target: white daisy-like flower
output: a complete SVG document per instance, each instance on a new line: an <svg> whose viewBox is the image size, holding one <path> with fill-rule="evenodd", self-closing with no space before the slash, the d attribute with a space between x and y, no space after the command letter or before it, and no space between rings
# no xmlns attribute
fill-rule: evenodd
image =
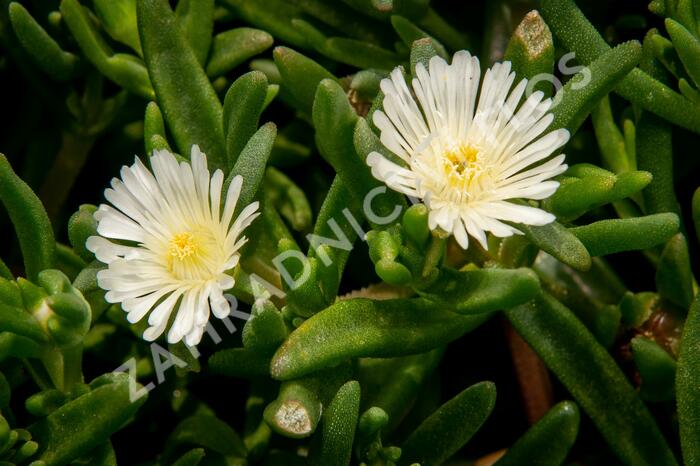
<svg viewBox="0 0 700 466"><path fill-rule="evenodd" d="M453 235L462 248L467 249L470 235L486 248L486 233L490 232L498 238L522 233L506 222L534 225L545 225L555 220L553 215L540 209L510 202L516 199L540 200L551 196L560 184L550 179L566 170L564 154L545 160L568 141L570 135L565 128L544 133L555 118L548 111L553 103L538 90L522 101L528 84L525 78L513 87L515 79L510 62L498 63L486 72L480 87L480 68L478 59L465 51L459 51L449 66L442 58L432 57L427 71L421 63L416 66L416 77L412 81L413 94L408 88L401 69L397 68L380 84L384 94L383 111L374 112L373 121L381 132L381 142L398 157L393 161L374 151L366 159L374 176L394 190L422 200L429 209L429 225L432 230L439 228Z"/></svg>
<svg viewBox="0 0 700 466"><path fill-rule="evenodd" d="M130 323L136 323L148 314L148 326L142 337L152 342L162 334L175 310L174 320L167 337L169 344L183 340L192 347L201 340L211 312L220 319L230 315L230 305L223 293L234 286L234 279L227 273L236 267L240 258L239 250L248 239L240 234L257 216L258 203L254 202L242 209L237 218L233 218L243 181L241 176L233 177L222 205L223 171L217 170L210 176L205 155L194 145L191 151L191 163L179 162L169 151L155 151L150 160L153 173L137 157L133 166L121 168L121 179L114 178L104 195L111 205L101 204L95 215L99 235L87 239L87 248L95 254L97 259L109 266L97 274L98 285L107 291L104 298L111 303L121 303Z"/></svg>

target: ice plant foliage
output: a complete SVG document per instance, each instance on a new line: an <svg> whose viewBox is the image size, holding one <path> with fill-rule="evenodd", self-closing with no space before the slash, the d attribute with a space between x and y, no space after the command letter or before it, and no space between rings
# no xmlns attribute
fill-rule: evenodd
<svg viewBox="0 0 700 466"><path fill-rule="evenodd" d="M222 203L223 171L217 170L210 176L205 155L194 145L191 151L191 163L179 162L167 151L155 151L150 160L152 172L137 158L132 166L122 168L121 179L114 178L104 197L112 204L102 204L96 214L99 235L88 238L87 246L108 268L98 273L98 285L107 291L105 297L108 302L121 304L130 322L138 322L148 314L149 327L142 336L147 340L154 340L164 332L175 310L174 320L168 334L168 342L175 343L183 339L189 345L195 345L200 341L211 312L220 319L230 314L230 306L223 293L234 286L234 279L228 273L239 263L239 251L247 239L241 233L257 217L258 203L254 202L242 209L240 215L233 219L243 180L241 176L233 177Z"/></svg>
<svg viewBox="0 0 700 466"><path fill-rule="evenodd" d="M497 63L487 71L480 86L480 67L478 59L464 50L455 54L451 65L438 56L431 58L427 71L421 62L416 65L416 77L412 81L413 94L406 84L401 67L397 68L380 85L384 93L383 110L374 113L373 120L381 132L381 142L401 160L392 161L375 151L366 158L374 176L396 191L421 199L430 208L429 227L453 234L460 246L467 249L470 235L486 249L486 233L490 232L499 238L521 233L507 222L538 225L550 224L556 217L538 208L509 202L515 199L541 200L552 195L560 184L552 178L566 170L564 153L545 160L569 140L569 133L565 128L546 132L554 117L549 111L553 102L538 91L524 98L528 80L523 79L513 87L516 77L509 62Z"/></svg>
<svg viewBox="0 0 700 466"><path fill-rule="evenodd" d="M366 466L489 464L497 445L500 466L541 464L700 465L700 300L697 277L700 194L696 148L700 132L700 0L605 1L601 0L477 1L441 0L93 0L3 1L0 80L5 105L19 111L0 131L0 465L141 464L173 465L238 464ZM113 179L102 200L83 179ZM477 381L484 373L460 362L474 356L484 361L490 381ZM489 52L488 66L464 50L476 42ZM534 371L520 349L525 343L546 369ZM520 396L498 396L516 377ZM577 4L606 13L589 22ZM512 430L513 420L525 417L532 428ZM479 342L497 342L500 351L482 351ZM226 318L213 332L209 314ZM510 425L506 441L493 424ZM468 253L445 244L452 235ZM145 147L140 160L128 155Z"/></svg>

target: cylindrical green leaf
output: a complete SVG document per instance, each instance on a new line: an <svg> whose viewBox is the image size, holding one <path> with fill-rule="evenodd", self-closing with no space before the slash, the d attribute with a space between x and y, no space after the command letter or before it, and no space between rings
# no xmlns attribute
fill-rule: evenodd
<svg viewBox="0 0 700 466"><path fill-rule="evenodd" d="M313 120L316 131L316 144L321 154L335 169L339 176L360 205L364 204L365 199L373 189L383 187L381 183L372 176L369 168L355 150L355 139L356 125L360 124L357 115L350 105L345 93L338 83L333 80L325 79L319 84L313 106ZM372 205L372 210L376 216L385 216L391 214L397 206L402 207L405 203L400 194L389 190L381 196L377 196ZM370 217L370 224L376 224Z"/></svg>
<svg viewBox="0 0 700 466"><path fill-rule="evenodd" d="M551 96L553 87L549 78L542 78L553 74L554 66L554 46L551 32L537 10L534 10L526 14L513 33L505 52L504 59L512 62L512 70L516 72L517 79L526 78L530 80L535 79L537 83L532 87L532 91L543 91L546 97Z"/></svg>
<svg viewBox="0 0 700 466"><path fill-rule="evenodd" d="M641 336L637 336L630 341L635 363L638 369L641 378L640 395L644 400L660 402L673 400L675 396L675 390L676 362L671 355L654 341Z"/></svg>
<svg viewBox="0 0 700 466"><path fill-rule="evenodd" d="M700 242L700 188L697 188L694 193L692 199L691 205L692 211L692 216L697 238Z"/></svg>
<svg viewBox="0 0 700 466"><path fill-rule="evenodd" d="M491 382L481 382L468 388L446 403L422 422L405 441L401 447L402 452L401 457L403 464L420 463L421 466L439 466L469 441L487 419L493 409L496 399L496 386Z"/></svg>
<svg viewBox="0 0 700 466"><path fill-rule="evenodd" d="M238 159L241 152L258 128L259 119L264 107L264 103L268 85L268 81L264 74L258 71L253 71L243 75L234 81L228 90L224 99L223 118L224 131L226 142L227 168L231 169Z"/></svg>
<svg viewBox="0 0 700 466"><path fill-rule="evenodd" d="M605 170L598 169L601 173L584 173L578 174L575 170L585 164L572 166L566 174L576 178L568 178L564 180L555 194L544 202L547 209L557 216L557 218L572 220L577 218L586 212L610 203L630 197L644 188L652 181L652 176L649 172L641 171L627 171L616 175Z"/></svg>
<svg viewBox="0 0 700 466"><path fill-rule="evenodd" d="M282 80L282 86L288 89L291 94L302 104L305 111L310 115L314 101L318 85L325 79L336 79L329 71L313 60L287 47L275 47L273 54L274 60L279 70Z"/></svg>
<svg viewBox="0 0 700 466"><path fill-rule="evenodd" d="M695 132L700 131L700 105L693 103L639 69L633 69L614 90L620 95L647 110L675 124ZM566 49L575 53L578 62L586 66L609 49L608 45L592 24L588 21L573 0L542 0L541 5L541 12L547 23Z"/></svg>
<svg viewBox="0 0 700 466"><path fill-rule="evenodd" d="M116 377L113 383L100 386L55 410L48 416L29 427L32 437L39 442L41 450L37 459L45 462L46 466L57 466L67 464L81 455L88 452L104 442L130 419L147 398L143 397L135 401L130 400L130 381L127 375Z"/></svg>
<svg viewBox="0 0 700 466"><path fill-rule="evenodd" d="M126 89L135 94L151 100L155 97L147 69L136 56L128 54L114 54L105 41L98 32L83 6L76 0L62 0L60 7L61 14L68 28L88 60L105 76Z"/></svg>
<svg viewBox="0 0 700 466"><path fill-rule="evenodd" d="M218 351L211 356L208 361L208 367L211 373L225 375L230 377L249 378L262 377L269 376L270 357L261 353L244 348L231 348Z"/></svg>
<svg viewBox="0 0 700 466"><path fill-rule="evenodd" d="M145 152L147 159L151 156L155 150L167 150L171 152L167 139L165 129L165 125L161 111L156 102L149 102L146 108L144 120L144 136ZM181 156L176 155L176 158Z"/></svg>
<svg viewBox="0 0 700 466"><path fill-rule="evenodd" d="M640 170L645 170L652 174L653 178L651 182L643 191L645 212L651 214L665 212L672 212L680 215L680 207L677 200L674 187L673 164L672 129L670 124L654 115L644 112L639 118L636 128L636 155L637 165Z"/></svg>
<svg viewBox="0 0 700 466"><path fill-rule="evenodd" d="M422 38L413 42L410 53L410 69L412 74L415 75L415 68L418 63L422 63L425 68L429 70L429 62L431 58L438 55L438 52L433 43L432 39L426 38ZM383 99L378 97L379 102ZM370 115L372 112L370 109Z"/></svg>
<svg viewBox="0 0 700 466"><path fill-rule="evenodd" d="M85 245L88 238L97 234L97 223L94 217L97 207L90 204L82 204L79 208L70 218L68 222L68 237L74 251L84 260L90 262L94 261L94 254L86 249Z"/></svg>
<svg viewBox="0 0 700 466"><path fill-rule="evenodd" d="M355 357L393 357L423 352L443 345L472 330L489 318L489 314L474 316L464 316L444 310L420 299L403 299L380 301L359 298L339 302L316 314L300 325L287 339L274 355L271 364L271 373L274 378L284 380L310 373Z"/></svg>
<svg viewBox="0 0 700 466"><path fill-rule="evenodd" d="M542 281L542 288L546 290L572 310L581 321L594 335L603 346L610 347L617 337L621 318L621 312L617 305L623 297L626 291L626 287L612 269L600 258L594 258L590 270L583 272L574 270L550 256L546 255L539 255L533 266Z"/></svg>
<svg viewBox="0 0 700 466"><path fill-rule="evenodd" d="M426 289L419 290L420 295L448 309L453 310L461 314L476 314L492 312L510 308L526 302L533 298L540 290L539 281L536 274L529 268L509 269L485 269L460 272L445 268L436 282L432 284Z"/></svg>
<svg viewBox="0 0 700 466"><path fill-rule="evenodd" d="M179 0L177 3L175 13L178 24L188 43L195 55L199 63L203 66L207 60L212 39L212 35L214 23L214 8L215 4L214 0Z"/></svg>
<svg viewBox="0 0 700 466"><path fill-rule="evenodd" d="M172 466L197 466L205 456L205 450L202 448L196 448L189 451L183 455L177 460L173 464L172 462Z"/></svg>
<svg viewBox="0 0 700 466"><path fill-rule="evenodd" d="M60 46L39 24L20 3L12 2L9 6L9 16L12 27L19 41L36 65L44 72L54 79L61 81L71 79L75 74L79 65L79 58L72 53L62 50Z"/></svg>
<svg viewBox="0 0 700 466"><path fill-rule="evenodd" d="M449 59L449 56L443 45L409 20L399 15L391 15L391 23L396 32L407 47L411 47L416 40L423 39L427 39L431 40L433 47L442 58Z"/></svg>
<svg viewBox="0 0 700 466"><path fill-rule="evenodd" d="M363 358L358 361L358 378L364 392L362 408L380 407L388 416L387 425L382 429L388 433L394 430L409 413L420 396L426 382L430 379L442 358L445 348L437 348L429 352L397 358Z"/></svg>
<svg viewBox="0 0 700 466"><path fill-rule="evenodd" d="M247 452L244 443L236 431L225 422L212 414L206 413L197 413L181 421L175 428L167 441L164 456L172 456L172 452L176 451L180 445L195 445L231 458L245 458Z"/></svg>
<svg viewBox="0 0 700 466"><path fill-rule="evenodd" d="M497 461L493 466L558 466L564 463L570 449L574 443L578 433L580 418L579 410L576 404L567 400L554 406L511 447L507 450L506 454Z"/></svg>
<svg viewBox="0 0 700 466"><path fill-rule="evenodd" d="M597 342L593 336L567 308L549 295L543 294L528 304L506 311L506 316L516 330L538 354L591 418L615 453L626 464L657 466L675 466L676 462L671 451L651 415L610 354Z"/></svg>
<svg viewBox="0 0 700 466"><path fill-rule="evenodd" d="M555 118L550 128L566 128L572 133L576 132L588 115L606 94L607 94L640 62L642 55L641 45L636 40L618 45L612 49L601 54L584 69L580 79L576 77L571 79L559 92L561 100L553 111ZM587 84L581 81L588 79Z"/></svg>
<svg viewBox="0 0 700 466"><path fill-rule="evenodd" d="M18 308L7 305L0 302L0 331L10 332L33 339L40 342L47 341L46 335L35 318L23 308Z"/></svg>
<svg viewBox="0 0 700 466"><path fill-rule="evenodd" d="M296 299L298 305L302 310L307 307L310 313L303 313L299 315L310 315L321 310L335 301L341 277L349 255L352 248L332 248L328 245L317 246L311 239L318 238L335 238L351 245L356 241L358 234L354 227L345 214L346 210L350 218L359 219L363 217L362 204L355 200L340 177L336 175L326 196L317 217L312 236L306 235L311 240L307 255L311 260L311 274L305 283L310 287L309 281L314 279L314 267L320 268L320 274L323 279L323 286L316 282L316 286L320 293L316 293L316 299L312 299L305 302L294 297L294 290L288 294L288 303ZM324 252L333 262L328 265L323 263L322 256ZM325 303L320 307L306 303Z"/></svg>
<svg viewBox="0 0 700 466"><path fill-rule="evenodd" d="M603 166L615 173L621 173L632 169L629 163L629 159L626 150L624 137L614 121L609 97L605 96L601 100L597 107L595 107L591 113L591 117L597 141L600 149Z"/></svg>
<svg viewBox="0 0 700 466"><path fill-rule="evenodd" d="M673 236L668 242L664 248L658 263L656 273L656 280L657 290L661 296L665 298L684 309L688 309L693 299L694 294L693 283L694 280L691 265L687 242L684 235L680 233Z"/></svg>
<svg viewBox="0 0 700 466"><path fill-rule="evenodd" d="M311 449L310 465L327 466L345 466L350 463L355 432L359 414L360 396L360 384L356 381L349 381L340 388L323 413L322 417L319 443Z"/></svg>
<svg viewBox="0 0 700 466"><path fill-rule="evenodd" d="M700 85L700 41L697 36L692 33L680 23L670 18L666 18L665 22L666 28L671 38L673 45L679 56L688 74L694 82L696 86Z"/></svg>
<svg viewBox="0 0 700 466"><path fill-rule="evenodd" d="M273 37L266 32L258 29L248 28L242 27L223 32L214 36L211 53L206 66L206 73L212 78L224 75L252 57L263 52L273 45Z"/></svg>
<svg viewBox="0 0 700 466"><path fill-rule="evenodd" d="M246 207L254 201L257 192L263 179L267 162L276 136L276 126L272 123L266 123L250 138L245 146L242 150L225 183L225 187L229 185L230 181L234 176L241 175L243 179L243 183L236 207L234 218Z"/></svg>
<svg viewBox="0 0 700 466"><path fill-rule="evenodd" d="M300 9L286 0L267 0L263 3L258 0L224 0L223 3L231 8L246 22L251 24L256 27L269 32L273 37L297 47L308 47L306 39L291 23L291 19L300 17L302 13Z"/></svg>
<svg viewBox="0 0 700 466"><path fill-rule="evenodd" d="M142 53L137 24L136 9L136 0L93 0L95 12L105 30L115 40L129 46L142 57Z"/></svg>
<svg viewBox="0 0 700 466"><path fill-rule="evenodd" d="M642 250L665 242L678 232L680 224L676 214L664 213L635 218L604 220L587 225L569 229L586 247L592 256L598 256L633 250Z"/></svg>
<svg viewBox="0 0 700 466"><path fill-rule="evenodd" d="M539 226L517 225L517 228L522 231L527 238L537 247L564 263L578 270L585 271L591 268L591 258L589 252L581 241L567 228L555 221L547 225Z"/></svg>
<svg viewBox="0 0 700 466"><path fill-rule="evenodd" d="M700 392L698 388L700 384L700 296L697 296L691 307L684 325L683 334L680 345L676 379L676 392L679 428L684 464L691 466L700 466Z"/></svg>
<svg viewBox="0 0 700 466"><path fill-rule="evenodd" d="M188 158L193 144L197 144L207 156L209 166L213 169L224 168L225 150L222 119L223 113L221 104L194 52L183 35L177 23L175 15L165 0L139 0L137 5L139 29L146 65L157 96L158 101L180 152Z"/></svg>
<svg viewBox="0 0 700 466"><path fill-rule="evenodd" d="M302 438L307 437L314 433L321 418L321 414L342 385L348 380L351 374L351 366L347 363L327 370L321 371L311 376L283 382L281 385L278 397L265 408L264 419L273 430L282 435L293 438Z"/></svg>
<svg viewBox="0 0 700 466"><path fill-rule="evenodd" d="M53 266L56 245L51 224L47 214L40 200L27 184L16 175L5 156L0 153L0 200L6 208L16 232L23 255L26 276L31 280L35 280L41 270L47 269Z"/></svg>
<svg viewBox="0 0 700 466"><path fill-rule="evenodd" d="M248 349L262 353L270 354L275 351L280 344L284 341L288 333L286 325L280 312L269 300L258 299L254 304L252 308L251 316L246 323L243 332L242 338L244 346Z"/></svg>
<svg viewBox="0 0 700 466"><path fill-rule="evenodd" d="M304 191L282 172L272 167L268 167L265 175L266 199L270 200L283 218L285 218L292 228L297 231L304 232L308 232L312 226L312 220L313 214L308 200Z"/></svg>

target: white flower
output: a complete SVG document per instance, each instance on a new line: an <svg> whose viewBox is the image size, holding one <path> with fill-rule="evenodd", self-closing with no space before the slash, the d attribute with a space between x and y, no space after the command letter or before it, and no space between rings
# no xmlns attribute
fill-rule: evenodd
<svg viewBox="0 0 700 466"><path fill-rule="evenodd" d="M543 100L543 92L534 92L521 103L528 82L524 78L511 90L515 77L509 62L498 63L486 72L479 92L480 68L478 59L464 50L455 54L451 66L439 57L431 58L428 71L421 63L416 66L416 78L412 80L413 94L409 89L399 67L380 83L384 95L383 110L374 113L373 121L381 132L381 142L398 157L391 160L376 152L369 154L367 161L373 175L394 190L422 200L429 209L429 225L432 230L439 228L454 235L461 247L467 249L470 235L486 248L486 231L503 238L521 232L504 222L544 226L556 218L541 209L509 202L514 199L540 200L551 196L560 184L550 179L566 170L563 154L545 161L552 153L569 141L569 132L563 128L544 134L553 119L550 99Z"/></svg>
<svg viewBox="0 0 700 466"><path fill-rule="evenodd" d="M254 202L243 209L237 219L232 219L242 185L241 175L233 178L221 207L224 173L217 169L210 178L205 155L194 145L191 151L191 163L179 162L167 151L155 151L150 160L153 173L137 158L132 166L121 168L121 179L113 178L110 189L105 190L105 197L112 205L102 204L95 215L99 235L88 238L87 248L96 254L96 258L109 266L97 274L98 285L107 291L105 298L109 303L120 303L131 323L139 322L147 313L149 326L143 334L144 339L153 341L163 333L175 308L176 313L168 335L168 342L175 343L183 339L191 347L199 342L209 319L210 309L216 317L223 318L230 314L230 305L222 292L233 287L234 279L228 273L239 263L239 250L247 239L239 235L257 216L258 203Z"/></svg>

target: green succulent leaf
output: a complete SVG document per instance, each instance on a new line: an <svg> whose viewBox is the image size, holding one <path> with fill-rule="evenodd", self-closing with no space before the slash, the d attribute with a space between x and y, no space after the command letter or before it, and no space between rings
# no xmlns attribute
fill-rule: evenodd
<svg viewBox="0 0 700 466"><path fill-rule="evenodd" d="M9 6L9 16L12 27L19 41L36 65L45 73L55 80L64 81L73 78L78 70L80 62L78 57L72 53L64 51L61 47L41 26L20 3L12 2Z"/></svg>
<svg viewBox="0 0 700 466"><path fill-rule="evenodd" d="M94 0L94 4L95 12L105 30L111 38L130 47L140 56L142 56L141 46L137 24L136 6L137 0Z"/></svg>
<svg viewBox="0 0 700 466"><path fill-rule="evenodd" d="M263 52L273 45L273 37L266 32L258 29L248 28L242 27L223 32L216 35L213 40L211 53L206 66L207 75L213 78L224 75L238 66L247 60Z"/></svg>
<svg viewBox="0 0 700 466"><path fill-rule="evenodd" d="M674 457L653 418L635 391L610 355L574 315L571 311L549 295L543 294L530 303L506 311L506 315L515 329L541 357L547 366L565 386L596 425L611 448L623 462L632 464L677 465Z"/></svg>
<svg viewBox="0 0 700 466"><path fill-rule="evenodd" d="M202 460L206 455L204 448L196 448L189 451L183 455L171 465L173 466L195 466L199 465Z"/></svg>
<svg viewBox="0 0 700 466"><path fill-rule="evenodd" d="M638 69L634 69L616 86L615 91L625 98L647 110L677 125L696 132L700 126L700 106L693 103L649 75ZM595 28L585 17L573 0L542 0L541 12L545 20L565 48L576 53L577 60L586 66L609 50L609 46ZM603 75L598 79L606 79Z"/></svg>
<svg viewBox="0 0 700 466"><path fill-rule="evenodd" d="M504 59L511 61L513 70L519 78L523 77L531 80L535 79L535 85L531 88L535 91L542 91L546 97L551 96L553 85L548 79L539 80L544 76L552 75L554 68L554 46L551 31L538 12L534 10L526 15L515 30L509 42L504 55Z"/></svg>
<svg viewBox="0 0 700 466"><path fill-rule="evenodd" d="M644 205L645 211L650 214L666 212L671 212L680 215L680 208L676 197L673 170L672 130L671 125L652 114L645 112L640 117L636 127L636 161L638 169L648 171L654 178L643 191Z"/></svg>
<svg viewBox="0 0 700 466"><path fill-rule="evenodd" d="M359 204L364 204L365 197L376 188L383 188L382 184L371 175L369 168L355 150L355 135L359 132L367 133L370 129L365 125L360 129L360 120L350 105L344 91L334 80L326 79L319 84L313 106L313 120L316 131L316 143L322 156L334 167L340 178L348 188ZM394 192L390 192L377 198L373 210L380 216L393 212L396 207L406 205L400 195ZM370 223L375 224L370 217ZM362 133L357 136L362 138Z"/></svg>
<svg viewBox="0 0 700 466"><path fill-rule="evenodd" d="M392 15L390 20L393 27L406 46L411 47L414 42L421 39L430 39L433 47L439 56L445 59L449 59L449 56L443 45L409 20L399 15Z"/></svg>
<svg viewBox="0 0 700 466"><path fill-rule="evenodd" d="M587 225L569 229L586 247L592 256L601 256L626 251L647 249L667 241L678 232L680 225L677 215L668 213L644 216L637 218L603 220Z"/></svg>
<svg viewBox="0 0 700 466"><path fill-rule="evenodd" d="M296 47L304 48L308 47L306 38L291 24L291 18L297 18L302 14L298 7L287 1L283 0L269 0L264 3L262 3L257 0L224 0L224 4L234 10L242 19L258 28L268 32L282 41L290 44Z"/></svg>
<svg viewBox="0 0 700 466"><path fill-rule="evenodd" d="M247 451L242 439L228 424L215 416L210 414L199 413L184 419L177 425L168 439L165 456L172 456L172 452L182 445L197 446L220 454L227 458L246 458Z"/></svg>
<svg viewBox="0 0 700 466"><path fill-rule="evenodd" d="M209 166L213 169L224 168L225 148L222 118L223 113L221 104L194 52L177 25L177 18L165 0L144 0L137 2L138 21L145 62L154 87L159 105L180 152L188 157L192 146L197 144L208 157Z"/></svg>
<svg viewBox="0 0 700 466"><path fill-rule="evenodd" d="M263 109L268 86L268 81L264 74L258 71L252 71L241 76L231 85L227 92L224 100L223 115L223 123L226 142L227 166L230 170L236 163L241 152L258 128L259 119Z"/></svg>
<svg viewBox="0 0 700 466"><path fill-rule="evenodd" d="M591 117L598 145L600 149L603 166L616 174L632 170L634 165L626 148L624 136L616 124L613 116L609 97L605 95L591 113ZM643 167L647 171L652 171L647 167ZM657 178L654 175L652 182Z"/></svg>
<svg viewBox="0 0 700 466"><path fill-rule="evenodd" d="M316 430L321 419L321 413L325 410L341 387L349 379L351 372L350 364L342 364L336 367L322 371L306 377L283 382L277 398L265 408L264 418L268 425L276 432L289 438L304 438L313 434Z"/></svg>
<svg viewBox="0 0 700 466"><path fill-rule="evenodd" d="M76 0L62 0L60 6L61 15L85 56L103 75L133 93L149 100L155 99L155 95L149 77L149 73L141 60L133 55L113 52L104 39L99 33L83 6Z"/></svg>
<svg viewBox="0 0 700 466"><path fill-rule="evenodd" d="M149 102L146 108L144 119L144 146L147 157L152 156L155 150L166 150L171 151L166 134L165 123L160 108L156 102Z"/></svg>
<svg viewBox="0 0 700 466"><path fill-rule="evenodd" d="M694 279L692 272L690 259L687 242L684 235L680 233L673 236L668 242L664 248L659 260L656 273L656 283L659 294L683 309L688 309L693 301L694 293L693 285Z"/></svg>
<svg viewBox="0 0 700 466"><path fill-rule="evenodd" d="M540 290L539 281L535 273L526 267L513 270L503 269L487 269L459 272L444 268L439 279L427 288L419 291L420 295L446 308L465 315L487 313L509 308L525 303L534 297Z"/></svg>
<svg viewBox="0 0 700 466"><path fill-rule="evenodd" d="M591 256L586 247L575 234L558 222L555 221L547 225L541 226L516 225L517 228L523 232L526 238L543 251L577 270L586 271L591 267Z"/></svg>
<svg viewBox="0 0 700 466"><path fill-rule="evenodd" d="M442 406L419 425L409 436L401 446L402 454L402 459L406 464L417 463L426 466L436 466L441 464L469 441L487 419L493 409L496 399L496 386L490 382L481 382L466 389Z"/></svg>
<svg viewBox="0 0 700 466"><path fill-rule="evenodd" d="M23 256L26 275L30 280L35 280L41 270L51 268L55 259L56 244L51 223L45 210L40 200L27 184L16 175L5 156L0 153L0 200L7 210L18 237Z"/></svg>
<svg viewBox="0 0 700 466"><path fill-rule="evenodd" d="M642 51L641 46L638 42L632 41L618 45L612 49L601 54L588 65L587 72L571 79L559 92L561 100L553 110L555 117L550 128L565 128L574 133L604 96L617 86L619 82L633 70L642 58ZM589 82L584 82L587 78Z"/></svg>
<svg viewBox="0 0 700 466"><path fill-rule="evenodd" d="M349 381L340 388L323 413L317 446L311 450L310 465L329 466L343 466L349 464L351 457L354 437L359 415L360 399L360 384L356 381Z"/></svg>
<svg viewBox="0 0 700 466"><path fill-rule="evenodd" d="M489 314L474 316L463 316L432 305L421 299L403 299L380 301L359 298L339 302L311 317L294 330L272 358L271 373L274 378L284 380L307 374L325 367L329 367L354 357L392 357L423 352L443 345L465 333L469 332L488 319Z"/></svg>
<svg viewBox="0 0 700 466"><path fill-rule="evenodd" d="M204 65L209 55L209 51L212 40L212 35L214 24L214 8L215 4L214 0L179 0L177 4L175 12L177 23L200 64Z"/></svg>
<svg viewBox="0 0 700 466"><path fill-rule="evenodd" d="M282 172L272 167L268 167L265 176L265 192L268 200L273 203L280 214L290 225L295 230L301 232L306 232L310 230L312 226L312 220L313 214L308 200L304 191Z"/></svg>
<svg viewBox="0 0 700 466"><path fill-rule="evenodd" d="M94 217L97 207L89 204L85 204L80 206L79 210L74 213L69 220L68 225L68 236L74 251L84 260L90 262L94 259L94 254L86 249L85 245L88 238L97 234L97 223Z"/></svg>
<svg viewBox="0 0 700 466"><path fill-rule="evenodd" d="M40 451L37 460L42 461L48 466L56 466L66 464L82 455L87 453L106 441L131 418L145 401L145 397L131 402L129 389L130 383L128 376L122 375L114 378L113 382L102 385L55 410L45 418L29 427L30 432L40 445Z"/></svg>
<svg viewBox="0 0 700 466"><path fill-rule="evenodd" d="M208 367L211 373L225 375L230 377L247 378L263 377L269 375L270 359L269 355L265 355L245 348L231 348L218 351L211 356L208 361Z"/></svg>
<svg viewBox="0 0 700 466"><path fill-rule="evenodd" d="M363 409L374 407L379 408L389 417L381 429L388 434L398 427L417 402L426 384L434 374L444 354L445 348L437 348L428 352L414 355L395 358L363 358L358 361L358 379L365 393L362 402Z"/></svg>
<svg viewBox="0 0 700 466"><path fill-rule="evenodd" d="M560 187L555 194L544 202L545 207L559 218L572 220L591 210L616 201L628 198L648 186L652 180L652 176L649 172L639 171L627 171L617 175L592 165L580 164L571 167L563 176L572 178L564 178Z"/></svg>
<svg viewBox="0 0 700 466"><path fill-rule="evenodd" d="M558 403L553 407L510 448L505 453L493 466L516 466L520 465L557 466L564 462L577 437L580 420L579 410L576 404L568 401Z"/></svg>
<svg viewBox="0 0 700 466"><path fill-rule="evenodd" d="M242 337L244 346L250 350L269 354L273 353L284 340L288 333L286 325L280 312L270 301L260 299L255 302L253 306L251 315L244 328Z"/></svg>
<svg viewBox="0 0 700 466"><path fill-rule="evenodd" d="M680 23L668 17L665 21L666 28L671 38L672 43L680 58L688 74L692 79L696 86L700 85L700 41L697 36L693 34Z"/></svg>
<svg viewBox="0 0 700 466"><path fill-rule="evenodd" d="M239 175L243 177L243 183L234 214L234 219L245 208L254 201L257 192L264 177L265 169L277 133L276 126L272 123L266 123L250 138L245 146L242 150L231 171L227 180L224 184L224 189L226 189L233 177Z"/></svg>
<svg viewBox="0 0 700 466"><path fill-rule="evenodd" d="M689 311L683 330L678 360L676 380L676 391L679 428L684 464L691 465L700 464L700 392L696 389L700 381L700 297L696 297Z"/></svg>
<svg viewBox="0 0 700 466"><path fill-rule="evenodd" d="M273 53L274 61L278 68L282 81L282 85L287 88L297 101L301 103L303 110L310 115L319 84L325 79L337 80L334 76L322 66L313 60L287 47L276 47Z"/></svg>
<svg viewBox="0 0 700 466"><path fill-rule="evenodd" d="M639 336L632 339L631 344L634 360L641 378L640 395L644 400L657 402L674 400L675 394L676 361L669 353L652 340Z"/></svg>

